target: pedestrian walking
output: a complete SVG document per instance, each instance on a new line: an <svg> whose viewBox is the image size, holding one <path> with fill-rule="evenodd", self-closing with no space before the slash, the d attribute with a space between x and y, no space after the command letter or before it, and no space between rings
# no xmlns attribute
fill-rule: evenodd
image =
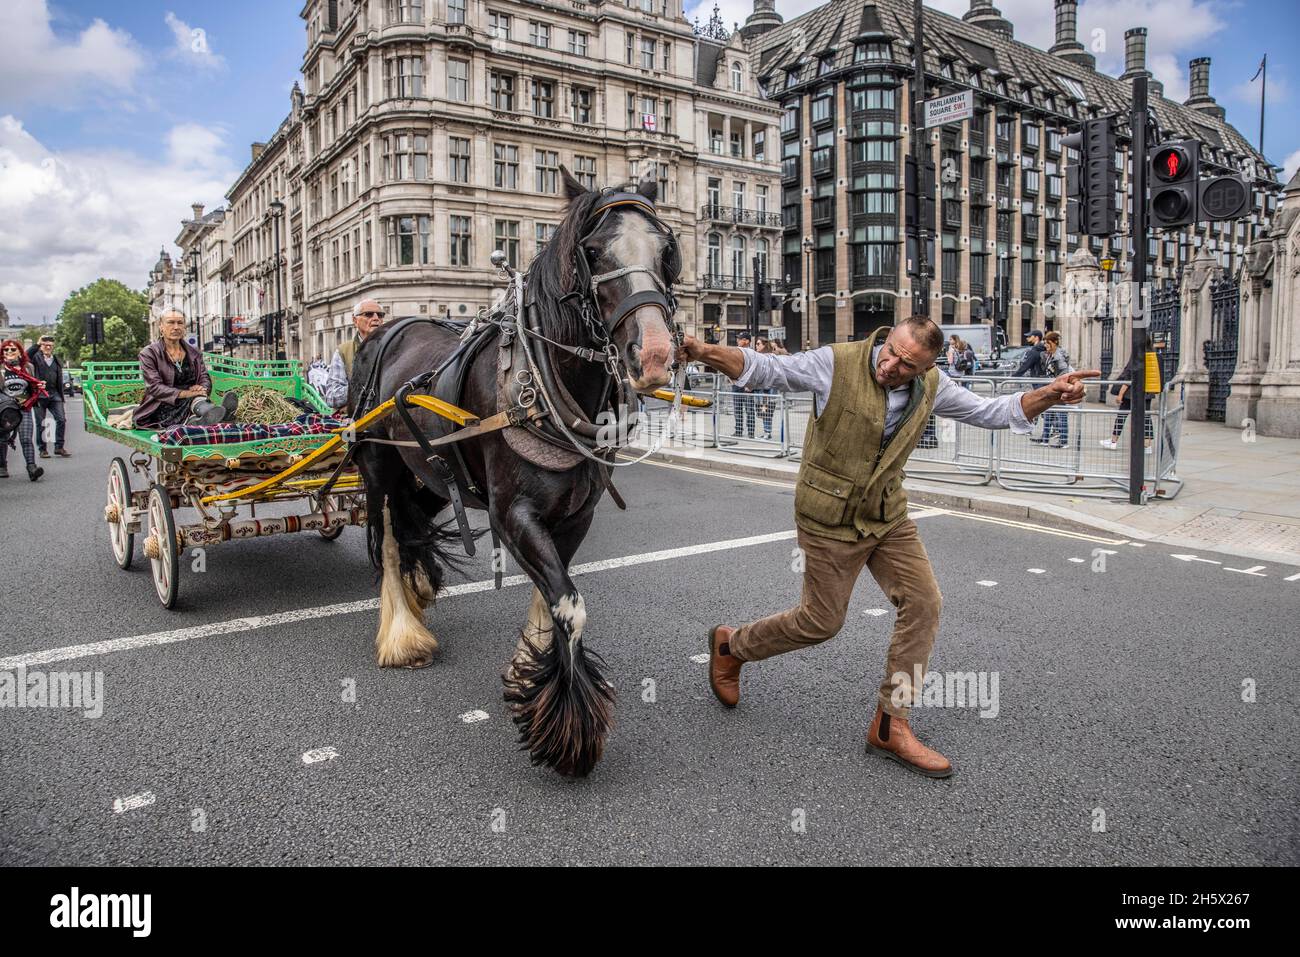
<svg viewBox="0 0 1300 957"><path fill-rule="evenodd" d="M769 389L755 390L755 398L759 420L763 423L763 439L772 440L772 424L775 408L775 390ZM765 338L760 336L756 340L755 347L757 352L764 354L776 354L771 342Z"/></svg>
<svg viewBox="0 0 1300 957"><path fill-rule="evenodd" d="M865 566L898 611L866 747L928 777L947 777L953 770L948 758L918 741L908 722L938 632L941 595L914 521L908 517L902 472L931 412L984 428L1029 433L1036 417L1060 403L1076 403L1084 399L1083 379L1100 375L1096 370L1071 373L1032 391L987 398L961 388L934 368L945 341L937 324L916 315L891 328L877 329L867 340L834 344L786 358L706 343L686 336L677 359L701 361L744 386L813 392L815 416L809 424L794 502L798 544L802 558L802 600L794 608L736 627L719 624L709 634L709 684L715 696L728 708L739 704L742 665L828 641L843 628L854 586Z"/></svg>
<svg viewBox="0 0 1300 957"><path fill-rule="evenodd" d="M1035 377L1042 375L1042 361L1045 348L1043 344L1044 334L1042 330L1034 329L1026 337L1031 347L1025 354L1018 367L1012 374L1012 378Z"/></svg>
<svg viewBox="0 0 1300 957"><path fill-rule="evenodd" d="M70 454L65 447L66 421L64 388L63 384L64 366L61 360L54 352L54 338L49 335L42 335L37 343L29 349L28 356L37 376L44 383L46 395L38 399L34 409L35 440L40 458L50 458L45 435L45 421L48 414L55 422L54 455L68 458Z"/></svg>
<svg viewBox="0 0 1300 957"><path fill-rule="evenodd" d="M1060 333L1052 331L1046 334L1043 341L1044 349L1042 371L1047 377L1054 378L1074 371L1067 354L1060 344ZM1055 448L1063 448L1069 444L1069 417L1067 412L1059 409L1054 409L1044 413L1042 436L1032 441Z"/></svg>
<svg viewBox="0 0 1300 957"><path fill-rule="evenodd" d="M1108 439L1099 440L1101 447L1110 450L1116 450L1127 419L1131 411L1130 383L1134 373L1135 357L1131 357L1117 377L1120 381L1111 384L1110 393L1116 396L1119 408L1112 427L1112 436ZM1144 418L1144 454L1152 455L1152 444L1154 433L1152 417L1148 414ZM1144 392L1144 406L1149 414L1152 395Z"/></svg>
<svg viewBox="0 0 1300 957"><path fill-rule="evenodd" d="M43 468L37 466L33 435L35 428L32 409L38 400L45 395L45 384L36 374L33 366L27 359L19 340L8 339L0 343L0 375L3 392L18 408L21 414L16 431L10 435L7 442L0 442L0 478L8 478L7 457L16 437L22 449L29 479L34 482L39 480L44 473Z"/></svg>
<svg viewBox="0 0 1300 957"><path fill-rule="evenodd" d="M754 435L755 421L755 402L751 389L733 384L734 438L748 437L752 439ZM748 331L741 331L737 337L737 346L742 350L751 351L751 339Z"/></svg>

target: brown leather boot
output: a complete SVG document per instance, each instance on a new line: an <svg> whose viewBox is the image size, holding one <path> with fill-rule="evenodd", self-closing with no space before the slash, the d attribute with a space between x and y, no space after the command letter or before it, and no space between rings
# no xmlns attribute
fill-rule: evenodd
<svg viewBox="0 0 1300 957"><path fill-rule="evenodd" d="M709 663L709 686L720 702L729 708L734 708L738 703L740 694L739 687L739 677L743 661L730 655L729 649L724 648L737 629L724 625L717 625L711 631L709 637L710 658Z"/></svg>
<svg viewBox="0 0 1300 957"><path fill-rule="evenodd" d="M911 730L907 720L889 715L879 705L867 734L868 749L898 762L922 775L933 778L945 778L953 773L952 765L943 755L921 743Z"/></svg>

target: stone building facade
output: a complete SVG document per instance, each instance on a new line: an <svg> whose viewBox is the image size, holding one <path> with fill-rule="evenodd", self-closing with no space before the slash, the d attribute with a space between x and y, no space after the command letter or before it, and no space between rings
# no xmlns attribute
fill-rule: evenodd
<svg viewBox="0 0 1300 957"><path fill-rule="evenodd" d="M559 171L563 164L585 185L602 186L639 177L649 165L658 173L661 217L678 233L684 262L678 321L702 335L707 324L732 335L746 322L755 253L775 260L779 223L776 157L778 108L760 95L754 76L755 58L741 36L718 30L700 37L683 17L681 0L567 0L308 0L302 11L307 39L302 90L294 93L290 113L269 141L253 145L252 160L228 193L231 249L229 315L262 316L276 311L275 276L280 271L284 349L291 358L327 357L351 331L351 306L361 298L377 298L391 314L469 317L501 286L488 258L498 248L516 265L525 265L550 238L564 213ZM276 229L282 256L275 262Z"/></svg>
<svg viewBox="0 0 1300 957"><path fill-rule="evenodd" d="M1101 73L1076 36L1077 0L1056 0L1056 41L1047 52L1014 40L1012 26L988 0L974 0L962 19L925 9L927 96L973 90L975 118L926 131L926 144L936 165L935 238L931 251L930 315L943 322L997 321L1015 345L1030 328L1060 329L1068 340L1097 336L1095 328L1061 329L1052 303L1068 258L1081 249L1095 259L1115 259L1121 276L1131 256L1128 223L1131 168L1118 152L1120 235L1110 239L1069 234L1065 218L1065 152L1060 139L1086 118L1128 111L1132 78L1145 71L1146 28L1136 27L1126 33L1126 71L1118 78ZM911 311L912 288L906 265L916 252L909 247L904 220L904 159L910 149L913 9L910 0L834 0L783 25L762 24L748 37L764 94L781 107L782 273L801 289L783 313L789 339L814 345L863 336ZM1209 93L1209 58L1191 61L1191 97L1183 104L1166 99L1159 83L1152 82L1152 110L1167 136L1201 139L1203 172L1245 172L1254 185L1255 213L1239 222L1206 224L1149 240L1149 280L1174 279L1199 256L1208 256L1235 272L1274 213L1280 191L1272 167L1232 126Z"/></svg>

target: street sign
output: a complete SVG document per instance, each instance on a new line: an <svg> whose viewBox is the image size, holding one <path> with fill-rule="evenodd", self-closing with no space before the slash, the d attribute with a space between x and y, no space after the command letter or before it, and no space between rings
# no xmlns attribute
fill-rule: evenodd
<svg viewBox="0 0 1300 957"><path fill-rule="evenodd" d="M967 90L961 92L924 101L925 128L929 128L973 118L974 114L974 90Z"/></svg>
<svg viewBox="0 0 1300 957"><path fill-rule="evenodd" d="M771 327L769 334L769 339L776 341L782 341L786 339L786 329L783 327Z"/></svg>

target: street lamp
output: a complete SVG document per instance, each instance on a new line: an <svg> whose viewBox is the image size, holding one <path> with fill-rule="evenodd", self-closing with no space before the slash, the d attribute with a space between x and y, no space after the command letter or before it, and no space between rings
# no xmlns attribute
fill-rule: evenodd
<svg viewBox="0 0 1300 957"><path fill-rule="evenodd" d="M804 339L809 341L812 321L811 309L812 299L812 259L813 241L811 237L805 236L802 242L802 248L805 255L805 271L806 275L805 290L805 320Z"/></svg>
<svg viewBox="0 0 1300 957"><path fill-rule="evenodd" d="M280 222L285 210L285 204L277 198L268 204L273 220L274 242L274 260L276 295L275 333L274 339L275 351L275 358L282 358L279 346L282 318L281 277Z"/></svg>
<svg viewBox="0 0 1300 957"><path fill-rule="evenodd" d="M185 272L185 281L193 283L194 291L194 302L192 310L192 316L195 326L196 338L201 338L201 330L198 326L199 300L199 281L201 254L197 244L189 250L188 258L191 266Z"/></svg>

